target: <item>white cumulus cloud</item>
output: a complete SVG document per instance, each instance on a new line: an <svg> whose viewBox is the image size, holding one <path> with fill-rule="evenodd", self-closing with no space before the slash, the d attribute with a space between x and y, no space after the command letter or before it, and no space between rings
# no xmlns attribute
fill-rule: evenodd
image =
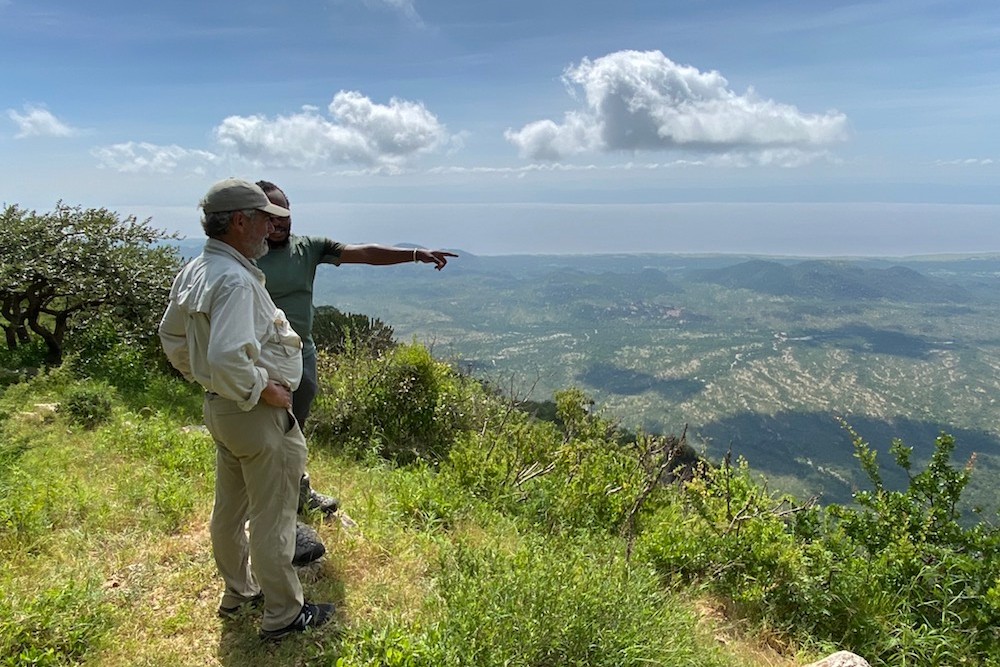
<svg viewBox="0 0 1000 667"><path fill-rule="evenodd" d="M340 91L334 97L324 117L316 107L304 107L300 113L272 118L261 116L229 116L215 130L215 137L225 152L278 167L312 167L346 163L374 166L398 166L419 155L434 151L448 143L449 139L446 129L431 112L420 103L392 98L388 105L378 104L356 91Z"/></svg>
<svg viewBox="0 0 1000 667"><path fill-rule="evenodd" d="M164 146L145 142L127 142L92 149L91 153L97 160L100 167L127 173L155 173L159 174L172 173L180 169L191 171L197 173L203 173L206 166L219 160L218 156L210 152L196 149L188 149L175 145Z"/></svg>
<svg viewBox="0 0 1000 667"><path fill-rule="evenodd" d="M803 161L821 146L847 138L847 118L842 113L807 114L790 105L759 98L752 89L741 95L729 89L728 81L717 71L702 72L693 67L676 64L659 51L619 51L594 60L586 59L564 71L563 80L573 94L582 89L585 107L565 114L562 124L549 119L532 122L517 130L510 129L504 134L525 158L559 160L579 153L672 149L710 153L731 152L764 157L764 161L774 160L778 148L795 163Z"/></svg>
<svg viewBox="0 0 1000 667"><path fill-rule="evenodd" d="M6 110L8 117L18 125L19 131L15 138L42 137L67 137L77 135L80 131L66 124L55 117L51 112L44 108L32 105L25 105L23 114L11 109Z"/></svg>

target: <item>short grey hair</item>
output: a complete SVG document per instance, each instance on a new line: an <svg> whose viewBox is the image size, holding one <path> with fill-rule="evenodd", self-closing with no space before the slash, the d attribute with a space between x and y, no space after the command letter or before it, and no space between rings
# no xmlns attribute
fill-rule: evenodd
<svg viewBox="0 0 1000 667"><path fill-rule="evenodd" d="M203 214L201 224L207 236L211 238L217 238L225 234L228 230L232 222L233 215L238 212L244 214L247 218L251 217L257 209L244 209L237 211L228 211L208 213Z"/></svg>

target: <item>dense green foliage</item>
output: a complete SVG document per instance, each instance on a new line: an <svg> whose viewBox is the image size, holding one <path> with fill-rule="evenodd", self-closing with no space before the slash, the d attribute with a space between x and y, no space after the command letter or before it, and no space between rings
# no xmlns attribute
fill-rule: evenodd
<svg viewBox="0 0 1000 667"><path fill-rule="evenodd" d="M0 222L8 236L18 242L4 244L0 252L0 325L4 330L6 346L12 350L40 339L46 347L46 361L51 364L61 364L66 336L72 327L86 326L91 319L102 315L112 318L119 332L134 339L148 337L156 323L178 263L176 249L156 244L170 236L131 216L124 218L106 209L85 209L60 203L51 212L39 213L8 204L0 214Z"/></svg>
<svg viewBox="0 0 1000 667"><path fill-rule="evenodd" d="M109 387L81 385L68 390L60 407L65 410L72 421L88 428L92 428L109 420L112 413L112 402L108 394Z"/></svg>
<svg viewBox="0 0 1000 667"><path fill-rule="evenodd" d="M315 309L312 335L317 348L332 354L337 354L356 349L363 350L371 354L379 354L395 345L392 328L377 318L372 318L362 314L344 313L332 306L321 306Z"/></svg>
<svg viewBox="0 0 1000 667"><path fill-rule="evenodd" d="M631 569L615 554L586 554L591 550L565 542L550 543L536 536L526 536L521 544L505 548L493 544L474 547L460 544L448 553L441 565L440 596L441 614L427 623L397 624L383 628L362 630L336 663L336 667L459 667L467 665L509 665L513 666L574 665L590 667L618 667L622 665L725 665L728 661L701 646L691 632L692 616L669 608L673 601L650 571Z"/></svg>
<svg viewBox="0 0 1000 667"><path fill-rule="evenodd" d="M470 426L470 414L464 410L465 395L472 385L450 371L448 367L435 361L426 348L418 345L405 345L393 348L380 355L372 356L363 348L357 348L350 354L337 356L321 355L319 362L321 375L336 377L336 382L326 384L313 409L313 426L319 439L340 443L359 451L372 451L381 457L404 463L422 459L437 462L446 454L457 434Z"/></svg>
<svg viewBox="0 0 1000 667"><path fill-rule="evenodd" d="M857 455L875 490L857 494L857 504L822 508L771 492L752 476L745 461L702 469L702 474L679 488L661 483L682 443L643 435L624 443L613 423L590 412L588 398L577 389L561 392L555 397L559 424L534 420L510 400L488 392L471 379L456 375L414 348L403 345L399 359L340 358L327 376L328 390L337 405L359 404L351 413L371 428L355 426L369 452L398 454L382 425L408 419L412 429L400 438L421 434L433 446L409 448L407 460L421 457L439 470L426 476L433 490L412 511L439 526L454 525L468 503L441 500L467 493L546 535L618 536L635 544L634 565L650 564L672 587L700 587L732 600L741 614L799 641L838 646L862 653L878 664L1000 664L1000 622L1000 532L986 521L970 528L960 523L957 509L970 469L953 467L954 438L942 434L925 469L914 472L909 449L896 441L890 450L911 481L904 492L883 488L873 450L855 435ZM413 422L420 406L438 406L445 395L454 412L466 418L441 429L431 418ZM350 434L317 428L317 432L334 439ZM411 365L419 357L425 366Z"/></svg>

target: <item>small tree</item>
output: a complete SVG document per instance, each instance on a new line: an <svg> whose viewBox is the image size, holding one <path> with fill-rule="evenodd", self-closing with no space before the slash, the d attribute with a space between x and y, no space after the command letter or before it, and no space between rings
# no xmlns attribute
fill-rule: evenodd
<svg viewBox="0 0 1000 667"><path fill-rule="evenodd" d="M0 248L0 321L8 349L14 349L37 335L47 347L46 362L53 365L61 364L66 335L71 326L82 327L95 316L110 315L124 334L152 334L179 263L175 248L156 244L174 236L150 226L148 219L139 223L134 216L122 217L106 209L71 207L59 202L54 211L40 214L11 204L3 209L0 219L10 241Z"/></svg>
<svg viewBox="0 0 1000 667"><path fill-rule="evenodd" d="M344 353L348 348L359 350L378 355L390 349L396 345L393 328L380 320L363 314L345 313L332 306L318 306L315 311L312 335L317 348L336 354Z"/></svg>

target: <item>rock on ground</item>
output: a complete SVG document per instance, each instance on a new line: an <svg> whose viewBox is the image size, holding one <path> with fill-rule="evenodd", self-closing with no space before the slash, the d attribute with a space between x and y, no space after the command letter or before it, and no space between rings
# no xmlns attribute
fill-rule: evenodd
<svg viewBox="0 0 1000 667"><path fill-rule="evenodd" d="M805 666L806 667L870 667L869 662L857 655L848 651L840 651L829 656L821 660Z"/></svg>

